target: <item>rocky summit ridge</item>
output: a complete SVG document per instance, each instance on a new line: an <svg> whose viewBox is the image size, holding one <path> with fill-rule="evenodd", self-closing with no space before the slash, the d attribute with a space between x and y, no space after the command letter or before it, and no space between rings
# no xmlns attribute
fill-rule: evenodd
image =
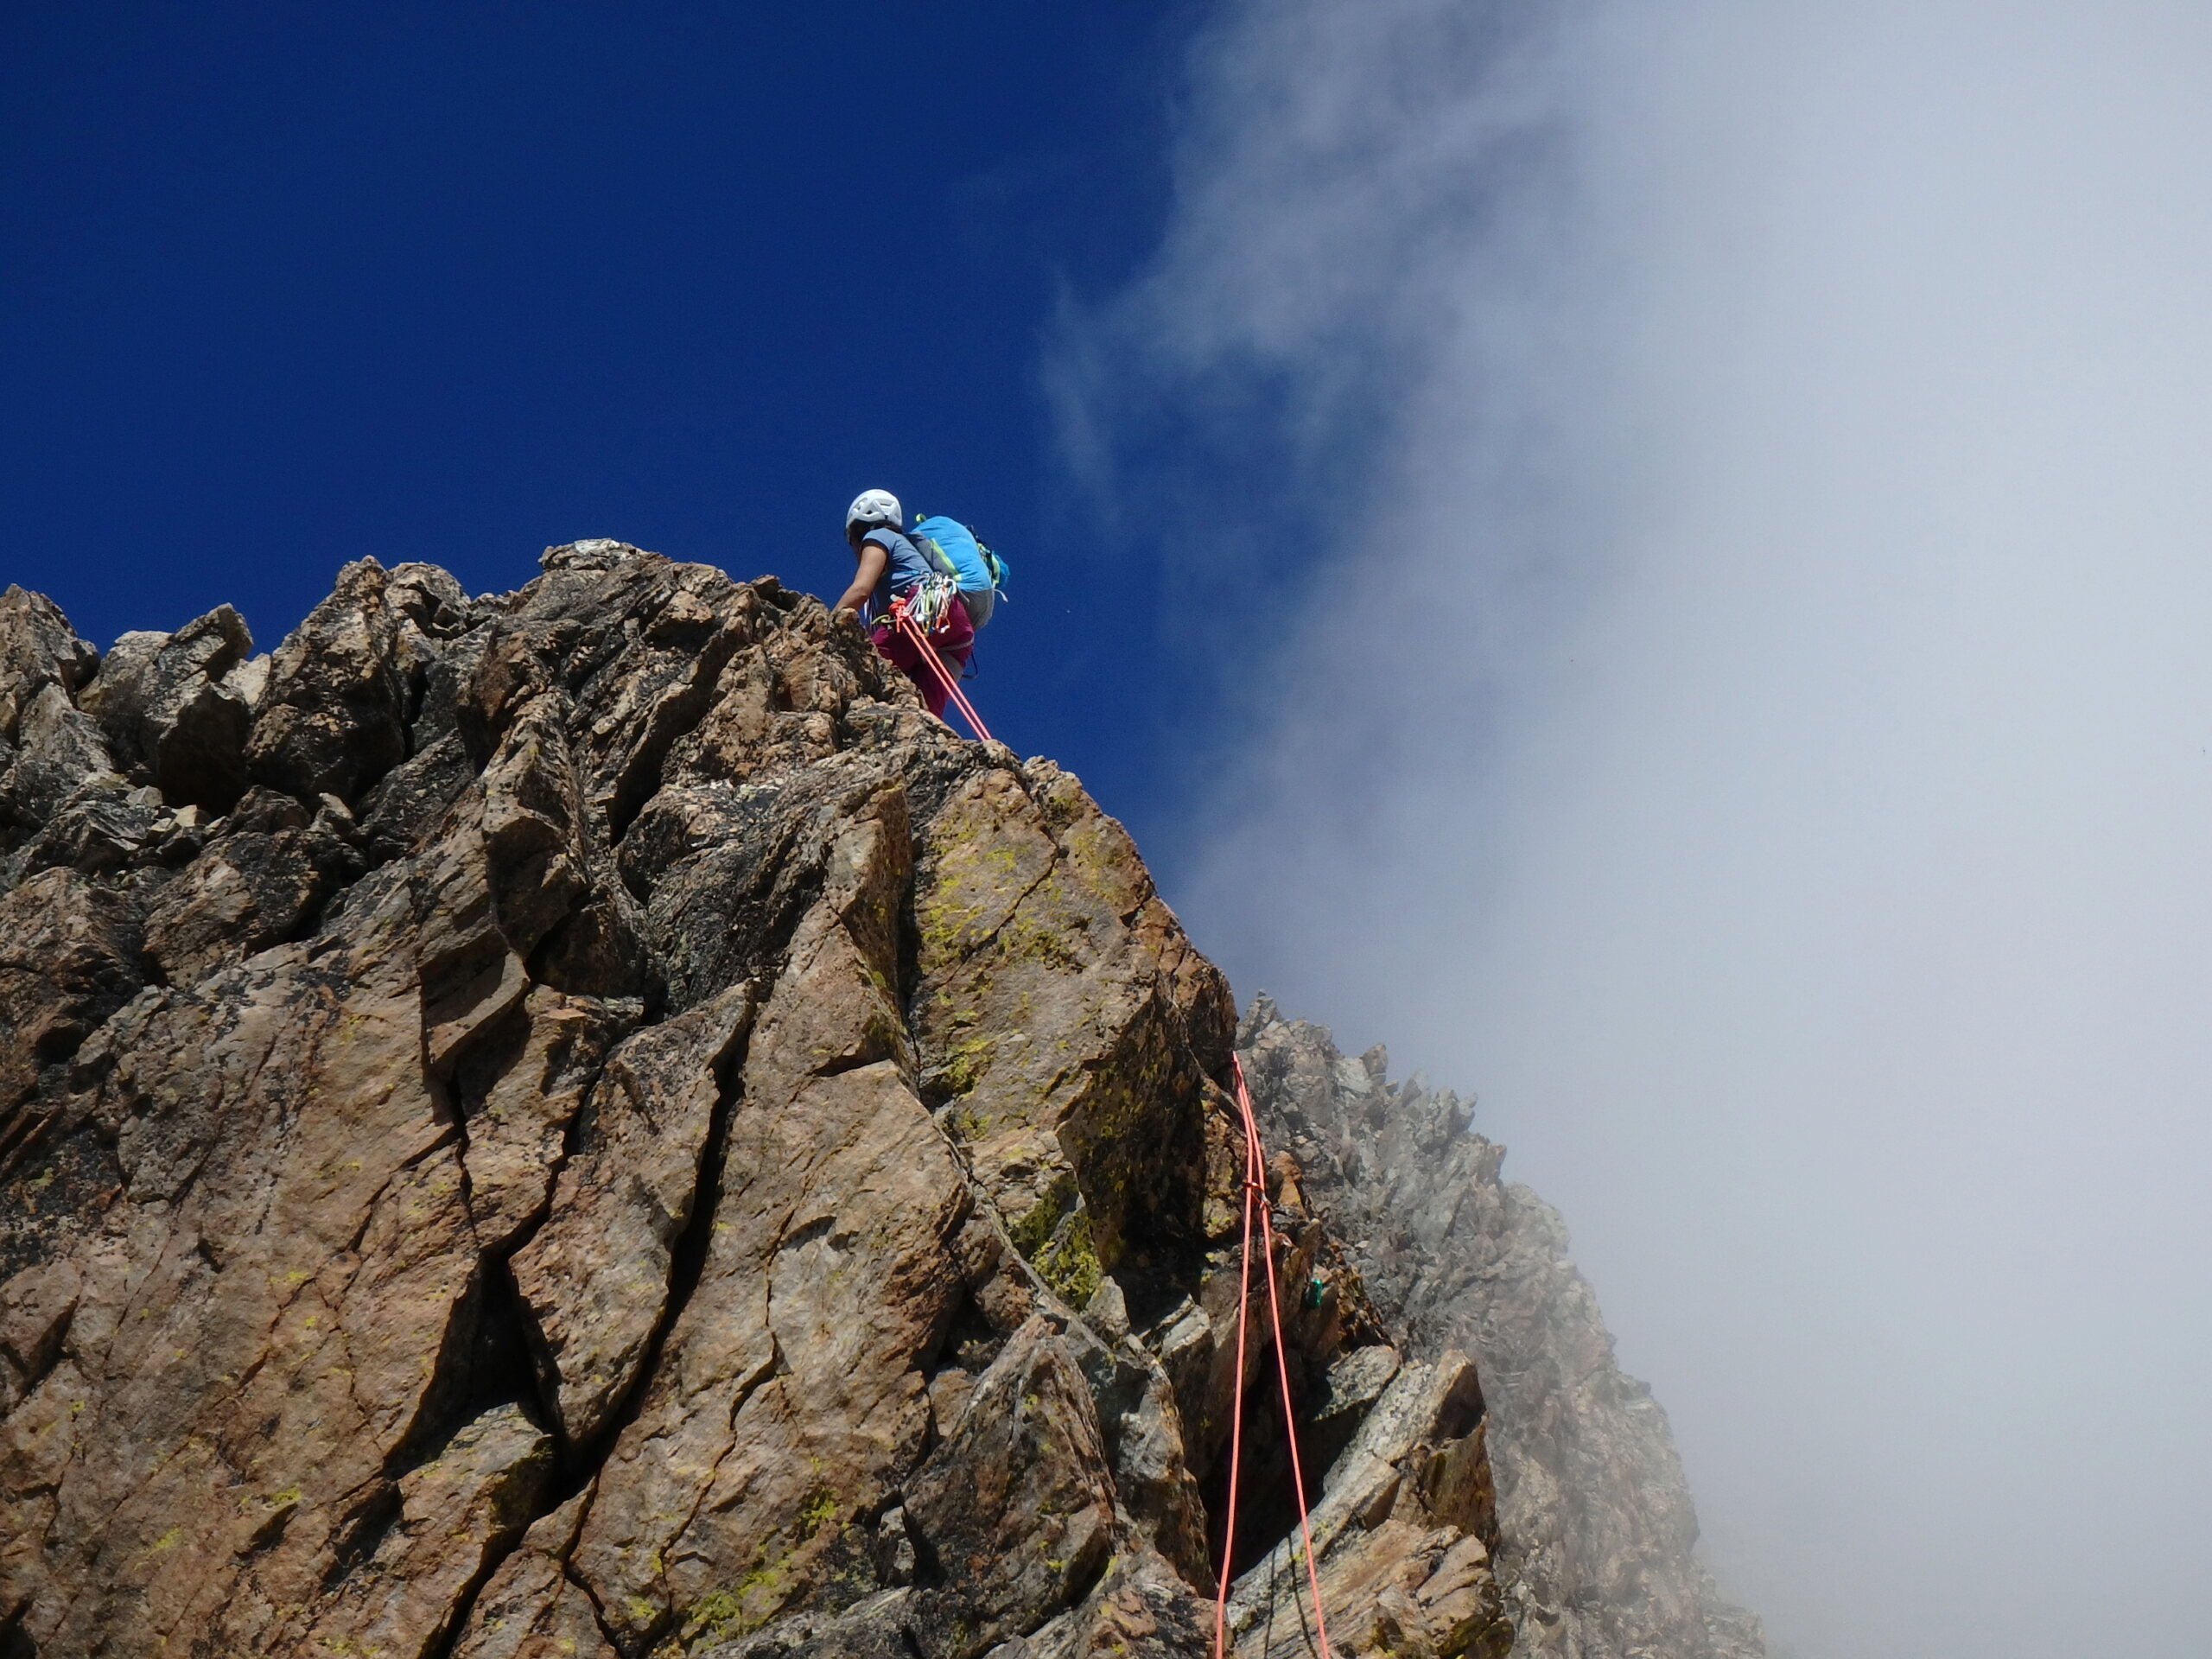
<svg viewBox="0 0 2212 1659"><path fill-rule="evenodd" d="M269 656L231 608L97 652L38 594L0 594L0 1659L257 1655L462 1658L1195 1656L1211 1651L1230 1426L1243 1412L1246 1471L1228 1624L1240 1656L1313 1651L1264 1301L1236 1328L1240 1141L1227 1084L1241 1042L1271 1144L1284 1338L1332 1642L1338 1654L1751 1659L1757 1624L1722 1605L1689 1554L1695 1529L1662 1415L1624 1378L1550 1212L1512 1187L1461 1109L1256 1003L1245 1017L1158 895L1126 834L1056 765L952 735L852 629L806 595L601 540L551 549L520 591L474 597L435 566L361 560Z"/></svg>

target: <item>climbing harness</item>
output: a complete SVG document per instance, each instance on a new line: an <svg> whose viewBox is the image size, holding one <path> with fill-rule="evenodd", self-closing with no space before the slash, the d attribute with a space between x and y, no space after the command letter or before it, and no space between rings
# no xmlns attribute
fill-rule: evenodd
<svg viewBox="0 0 2212 1659"><path fill-rule="evenodd" d="M1271 1209L1265 1192L1265 1160L1255 1114L1240 1059L1232 1052L1231 1063L1245 1142L1242 1245L1236 1370L1237 1400L1232 1420L1226 1521L1217 1588L1214 1659L1228 1659L1226 1612L1234 1553L1240 1472L1247 1312L1249 1300L1254 1213L1257 1209L1262 1241L1271 1324L1306 1570L1313 1603L1319 1659L1332 1659L1305 1494L1275 1278Z"/></svg>
<svg viewBox="0 0 2212 1659"><path fill-rule="evenodd" d="M918 596L922 585L892 601L889 613L895 628L905 635L916 650L918 656L938 681L978 739L987 742L994 740L971 703L959 689L957 677L950 674L933 648L928 644L926 626L918 625L915 615L909 611L908 599ZM944 614L941 605L931 614L931 626ZM958 603L955 589L949 602Z"/></svg>

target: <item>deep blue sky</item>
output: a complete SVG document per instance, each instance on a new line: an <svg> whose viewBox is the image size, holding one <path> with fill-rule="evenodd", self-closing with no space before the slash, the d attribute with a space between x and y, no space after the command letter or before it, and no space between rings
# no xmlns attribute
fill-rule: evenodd
<svg viewBox="0 0 2212 1659"><path fill-rule="evenodd" d="M270 647L355 556L436 561L477 590L518 586L545 543L601 534L832 594L845 578L842 507L864 485L977 522L1014 562L1014 601L982 640L977 699L1009 742L1063 758L1139 830L1167 810L1163 782L1187 713L1162 692L1149 557L1073 506L1039 383L1039 357L1057 308L1114 291L1148 258L1167 213L1170 122L1193 5L1177 0L1047 7L991 0L953 7L889 3L810 9L632 4L19 5L0 17L0 497L8 505L3 578L46 591L102 646L128 627L171 627L227 599Z"/></svg>

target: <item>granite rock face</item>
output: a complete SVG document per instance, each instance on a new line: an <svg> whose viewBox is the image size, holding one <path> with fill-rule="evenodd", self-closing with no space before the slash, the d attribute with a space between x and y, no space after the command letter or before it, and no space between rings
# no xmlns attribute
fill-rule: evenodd
<svg viewBox="0 0 2212 1659"><path fill-rule="evenodd" d="M598 541L551 550L519 592L473 598L434 567L362 561L267 658L228 609L99 655L38 595L0 594L0 1656L1170 1656L1211 1650L1230 1429L1243 1422L1245 1471L1228 1621L1238 1654L1304 1652L1283 1393L1262 1294L1238 1331L1239 1145L1228 1093L1234 1004L1157 894L1125 833L1058 767L953 736L851 626L780 586ZM1277 1175L1273 1287L1325 1602L1342 1654L1502 1655L1513 1637L1491 1562L1503 1541L1480 1343L1438 1344L1431 1315L1362 1288L1363 1243Z"/></svg>
<svg viewBox="0 0 2212 1659"><path fill-rule="evenodd" d="M1283 1019L1263 995L1246 1014L1238 1039L1264 1136L1299 1204L1339 1239L1383 1321L1419 1359L1464 1351L1479 1364L1501 1547L1495 1565L1517 1634L1512 1652L1535 1659L1765 1659L1759 1620L1726 1602L1693 1553L1698 1524L1665 1415L1645 1386L1619 1370L1592 1288L1567 1257L1567 1235L1556 1212L1528 1189L1500 1179L1504 1148L1471 1131L1467 1105L1416 1080L1393 1085L1381 1049L1354 1060L1338 1052L1325 1027Z"/></svg>

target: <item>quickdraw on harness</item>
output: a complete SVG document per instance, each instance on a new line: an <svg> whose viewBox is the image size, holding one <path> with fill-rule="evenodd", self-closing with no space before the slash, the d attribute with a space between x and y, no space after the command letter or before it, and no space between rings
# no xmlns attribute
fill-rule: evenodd
<svg viewBox="0 0 2212 1659"><path fill-rule="evenodd" d="M925 634L937 632L950 607L962 603L957 578L942 573L931 573L921 578L906 590L893 607L903 602L908 614Z"/></svg>
<svg viewBox="0 0 2212 1659"><path fill-rule="evenodd" d="M931 582L947 579L931 577L892 601L888 613L893 626L908 640L920 660L938 682L978 739L991 742L991 734L959 686L957 676L950 671L929 642L928 634L944 613L941 605L931 613L932 620L925 625L917 620L921 613L910 602L922 596ZM958 604L957 590L948 581L946 584L951 594L950 603Z"/></svg>
<svg viewBox="0 0 2212 1659"><path fill-rule="evenodd" d="M1232 1414L1227 1510L1217 1599L1214 1659L1228 1659L1227 1607L1234 1553L1241 1470L1242 1399L1255 1211L1259 1220L1271 1324L1294 1491L1296 1498L1304 1563L1313 1604L1319 1659L1332 1659L1307 1510L1275 1277L1272 1213L1265 1189L1266 1164L1255 1114L1240 1060L1232 1052L1231 1063L1245 1143L1242 1246L1236 1351L1237 1405Z"/></svg>

